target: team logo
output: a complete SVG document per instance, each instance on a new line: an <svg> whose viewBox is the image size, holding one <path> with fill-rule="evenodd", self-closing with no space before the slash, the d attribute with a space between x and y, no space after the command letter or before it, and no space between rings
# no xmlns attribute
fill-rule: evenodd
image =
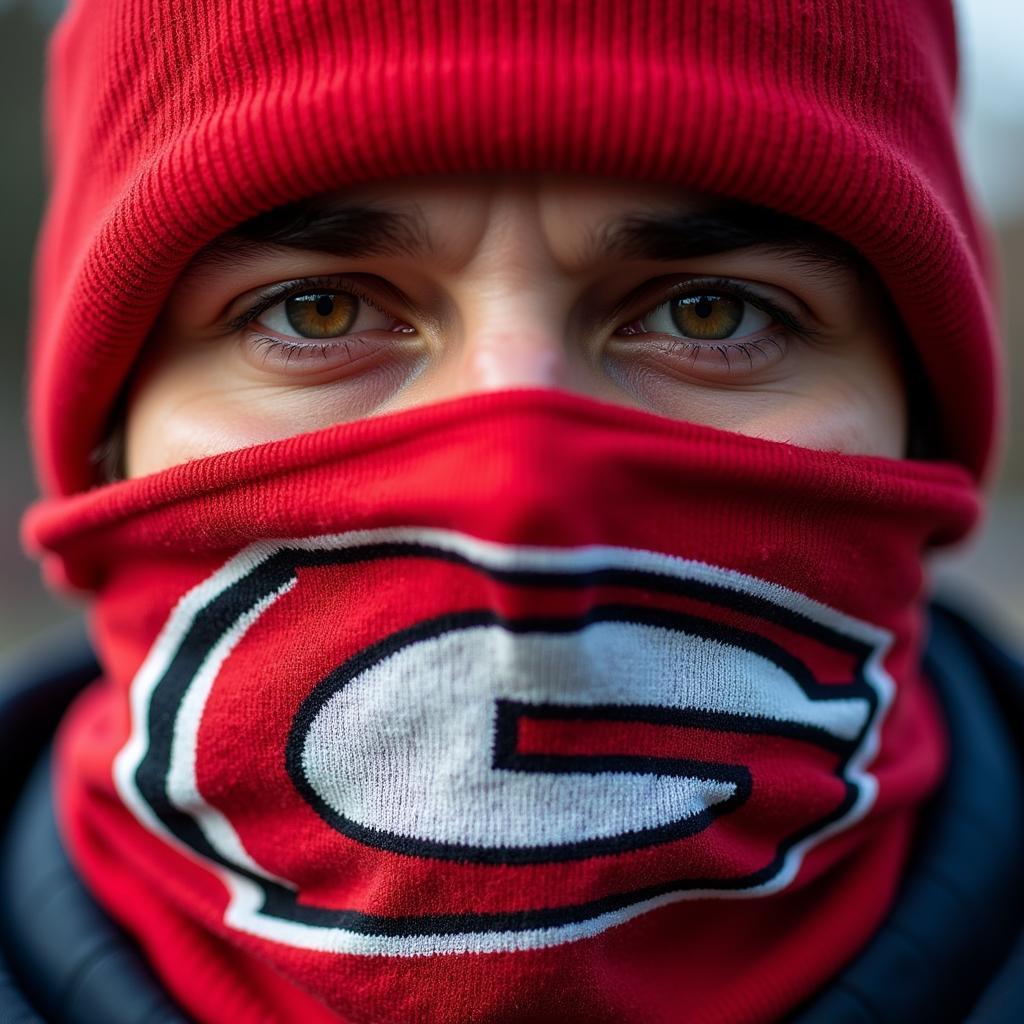
<svg viewBox="0 0 1024 1024"><path fill-rule="evenodd" d="M891 635L790 590L743 574L654 552L615 547L545 548L502 545L443 530L402 528L253 545L181 599L131 686L132 733L114 765L118 789L140 821L218 875L230 893L224 920L232 927L295 947L364 955L414 955L530 949L578 940L680 899L759 897L790 885L808 849L865 815L877 785L867 770L893 686L882 665Z"/></svg>

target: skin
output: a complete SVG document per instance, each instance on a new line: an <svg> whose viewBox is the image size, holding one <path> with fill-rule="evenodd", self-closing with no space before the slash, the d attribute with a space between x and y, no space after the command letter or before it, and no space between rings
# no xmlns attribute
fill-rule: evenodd
<svg viewBox="0 0 1024 1024"><path fill-rule="evenodd" d="M124 475L138 477L196 458L477 391L513 388L556 388L756 437L818 449L899 458L904 453L907 416L894 322L876 284L857 265L823 267L759 244L700 258L651 260L586 246L588 240L614 217L635 213L655 216L681 206L679 190L643 184L547 177L425 179L350 190L344 196L415 216L433 242L429 256L392 254L355 259L280 247L254 259L185 269L164 306L129 390L124 425ZM271 285L307 276L333 279L295 291L289 308L283 299L240 328L228 326ZM726 338L693 337L692 324L702 330L736 328ZM303 338L311 323L317 332L346 326L346 336ZM750 301L750 296L800 322L798 329ZM700 211L704 198L693 195L682 201ZM288 308L300 310L299 330L288 317ZM689 300L672 307L673 287ZM355 287L379 309L352 297ZM349 326L336 310L356 316Z"/></svg>

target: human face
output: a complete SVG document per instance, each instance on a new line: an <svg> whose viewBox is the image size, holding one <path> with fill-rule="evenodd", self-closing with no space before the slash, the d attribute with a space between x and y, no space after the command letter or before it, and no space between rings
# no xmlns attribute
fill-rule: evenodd
<svg viewBox="0 0 1024 1024"><path fill-rule="evenodd" d="M903 454L906 413L895 326L882 292L856 258L819 231L778 215L658 186L585 179L451 177L366 186L304 204L300 216L261 217L203 251L180 276L155 327L128 396L124 435L124 472L133 478L196 458L473 392L511 388L556 388L674 418L810 448L897 457Z"/></svg>

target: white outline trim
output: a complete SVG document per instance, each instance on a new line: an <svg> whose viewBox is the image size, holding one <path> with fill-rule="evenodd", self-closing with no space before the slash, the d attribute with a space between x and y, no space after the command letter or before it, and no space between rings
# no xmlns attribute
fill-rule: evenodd
<svg viewBox="0 0 1024 1024"><path fill-rule="evenodd" d="M808 850L861 819L875 802L878 781L865 769L877 753L882 725L895 694L895 684L883 666L894 637L889 631L846 615L799 592L739 572L652 551L600 545L560 548L505 545L442 529L403 527L348 532L312 538L261 541L249 546L180 599L130 685L131 732L113 762L113 783L127 806L145 827L221 878L230 895L223 921L237 930L294 947L330 953L379 956L415 956L518 951L543 948L588 938L656 908L684 900L753 898L777 892L792 883ZM149 746L147 713L155 687L168 668L198 614L219 595L280 550L333 550L387 543L416 543L455 553L486 569L575 573L618 568L707 583L771 602L871 647L863 675L878 697L878 709L859 749L849 759L845 779L858 787L858 797L845 816L789 848L779 873L762 885L742 890L681 890L579 922L532 930L412 936L384 936L285 921L260 913L261 891L250 879L207 860L173 836L153 813L135 784L134 776ZM192 816L216 850L234 864L294 890L294 885L267 872L250 856L228 820L201 798L195 778L195 754L199 725L207 697L226 658L263 612L295 584L291 581L247 611L211 649L180 704L175 721L167 793L174 805Z"/></svg>

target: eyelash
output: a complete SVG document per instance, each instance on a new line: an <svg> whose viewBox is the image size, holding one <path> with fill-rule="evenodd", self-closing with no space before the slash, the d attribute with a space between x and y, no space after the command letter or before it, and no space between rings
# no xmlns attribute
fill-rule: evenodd
<svg viewBox="0 0 1024 1024"><path fill-rule="evenodd" d="M223 326L226 332L239 332L267 311L292 297L313 292L345 292L356 296L360 302L385 316L392 316L368 291L350 278L335 276L315 276L279 283L257 297L252 305ZM347 358L352 358L351 346L361 339L357 332L321 340L313 339L291 339L260 333L252 333L248 339L254 353L260 355L265 365L273 359L282 359L286 368L295 360L321 359L326 362L343 348Z"/></svg>
<svg viewBox="0 0 1024 1024"><path fill-rule="evenodd" d="M661 301L649 306L643 297L650 294L650 288L640 289L640 298L633 297L620 304L611 320L621 319L623 310L643 307L615 332L617 337L638 339L648 352L659 352L676 361L683 357L693 366L701 359L713 354L720 356L727 372L734 372L733 355L745 360L751 371L755 369L755 358L761 367L768 356L764 346L774 347L780 359L786 352L786 334L803 339L812 339L818 332L795 314L754 289L735 279L716 277L693 277L673 284L657 293ZM770 317L771 324L734 339L701 339L649 330L627 331L627 327L652 319L667 305L677 299L701 294L722 295L738 299Z"/></svg>
<svg viewBox="0 0 1024 1024"><path fill-rule="evenodd" d="M797 316L753 289L738 281L726 278L692 278L671 287L668 294L658 305L659 307L674 299L684 295L705 292L716 294L723 293L740 299L768 314L779 324L797 334L808 335L812 333L811 329Z"/></svg>
<svg viewBox="0 0 1024 1024"><path fill-rule="evenodd" d="M272 287L257 297L253 305L225 325L229 331L239 331L273 306L294 296L316 291L345 291L349 292L379 312L389 315L386 310L360 287L349 279L331 276L327 277L310 277L281 283Z"/></svg>
<svg viewBox="0 0 1024 1024"><path fill-rule="evenodd" d="M772 317L773 321L802 339L812 337L816 332L799 317L743 283L729 278L713 277L709 278L689 278L658 290L660 300L638 312L616 331L649 316L676 298L701 292L730 295L751 305ZM252 306L224 325L228 331L240 331L272 307L294 296L316 291L347 291L378 312L391 315L382 305L351 279L335 276L315 276L279 283L257 297ZM269 357L275 351L286 353L288 362L293 357L320 353L324 358L350 334L318 343L313 339L305 339L301 342L259 334L252 342ZM753 337L747 337L734 341L726 339L711 342L683 337L671 339L696 354L703 351L719 351L728 364L730 352L737 352L752 358L749 350L764 342L779 347L777 340L769 333L762 332ZM626 300L617 307L611 319L620 319L625 309L638 306L643 299L634 298ZM635 332L630 336L639 337L648 332ZM640 293L654 291L645 287Z"/></svg>

